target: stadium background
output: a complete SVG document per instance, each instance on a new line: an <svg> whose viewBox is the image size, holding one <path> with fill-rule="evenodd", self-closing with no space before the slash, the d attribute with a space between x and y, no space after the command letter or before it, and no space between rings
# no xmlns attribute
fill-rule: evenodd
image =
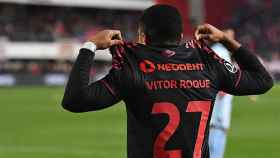
<svg viewBox="0 0 280 158"><path fill-rule="evenodd" d="M121 158L126 157L126 133L125 128L126 120L123 102L107 110L93 113L81 114L73 114L63 111L60 105L64 86L79 48L83 42L99 30L112 28L121 30L125 39L132 42L136 34L137 20L142 10L156 3L166 3L176 6L183 16L185 31L185 40L192 38L192 32L197 25L206 22L222 28L230 26L235 30L238 40L248 47L262 59L265 65L276 81L280 80L280 0L159 0L155 1L149 0L21 0L0 0L0 103L1 107L0 114L0 158L33 158L37 157L42 158L48 157L59 158L93 157L100 158L110 157ZM269 158L277 158L280 154L280 129L279 125L280 117L280 87L278 83L269 93L258 97L255 102L245 97L235 97L234 102L232 128L229 132L229 140L225 158ZM111 56L105 51L97 53L97 57L91 72L92 80L96 80L105 75L110 67Z"/></svg>

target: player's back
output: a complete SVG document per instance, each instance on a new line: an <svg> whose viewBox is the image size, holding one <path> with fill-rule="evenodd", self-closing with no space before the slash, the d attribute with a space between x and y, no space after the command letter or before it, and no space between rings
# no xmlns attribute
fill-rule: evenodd
<svg viewBox="0 0 280 158"><path fill-rule="evenodd" d="M205 54L198 49L195 41L191 41L185 45L179 46L157 47L153 47L141 45L126 45L125 50L127 60L130 66L132 76L131 87L127 89L124 99L127 107L128 121L128 158L194 158L208 157L208 126L212 109L213 101L217 92L215 77L211 72L211 64L208 64L209 55Z"/></svg>

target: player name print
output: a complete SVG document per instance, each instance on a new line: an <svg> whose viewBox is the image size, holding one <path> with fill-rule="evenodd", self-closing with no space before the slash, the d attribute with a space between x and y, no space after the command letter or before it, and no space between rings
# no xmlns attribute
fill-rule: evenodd
<svg viewBox="0 0 280 158"><path fill-rule="evenodd" d="M182 63L178 64L174 63L158 63L156 64L148 60L144 60L140 62L139 67L142 72L147 73L151 73L155 71L167 72L176 71L203 71L204 69L204 64L200 63Z"/></svg>
<svg viewBox="0 0 280 158"><path fill-rule="evenodd" d="M154 81L146 81L146 87L150 90L170 89L178 89L176 88L185 89L189 89L193 88L198 89L206 88L206 89L210 88L210 80L156 80Z"/></svg>

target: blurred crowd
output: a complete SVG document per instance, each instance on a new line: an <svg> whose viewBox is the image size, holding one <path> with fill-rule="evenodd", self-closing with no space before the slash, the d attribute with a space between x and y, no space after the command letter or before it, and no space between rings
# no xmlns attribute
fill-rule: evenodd
<svg viewBox="0 0 280 158"><path fill-rule="evenodd" d="M262 57L269 60L273 57L274 58L280 54L280 11L279 13L280 2L278 1L268 3L264 1L257 0L253 0L239 6L235 11L233 18L231 20L237 32L237 36L242 43L246 45L252 50L258 54Z"/></svg>
<svg viewBox="0 0 280 158"><path fill-rule="evenodd" d="M74 38L83 41L101 29L110 28L114 28L121 29L124 37L127 40L133 40L136 32L137 22L141 12L137 11L102 9L87 8L67 7L41 6L33 5L22 5L1 3L0 8L0 36L8 38L11 41L54 41L56 40ZM229 20L236 29L237 33L237 36L242 43L245 44L255 52L268 59L276 55L270 55L272 54L280 52L280 11L279 13L280 2L274 0L273 3L266 3L260 0L252 0L241 5L236 9L232 19Z"/></svg>
<svg viewBox="0 0 280 158"><path fill-rule="evenodd" d="M121 29L123 38L127 40L134 40L138 18L142 12L136 11L102 9L88 8L66 7L62 7L46 6L9 4L1 3L0 8L0 38L4 38L13 42L52 42L67 39L65 40L73 39L77 41L83 42L98 31L104 29ZM50 74L69 74L74 61L66 60L25 60L13 60L5 61L0 58L0 74L13 74L17 79L21 80L23 76L30 75L34 78L39 78L42 76ZM94 63L91 71L92 80L95 80L105 75L110 67L110 63L106 62L98 61Z"/></svg>
<svg viewBox="0 0 280 158"><path fill-rule="evenodd" d="M46 60L35 60L37 61L29 60L12 60L9 62L3 62L0 67L0 73L5 73L24 74L32 74L33 76L51 73L69 73L70 69L71 71L72 62L66 61Z"/></svg>
<svg viewBox="0 0 280 158"><path fill-rule="evenodd" d="M74 38L82 41L86 39L97 31L106 28L116 28L121 29L124 34L124 37L128 40L132 40L135 35L135 30L140 12L138 11L113 10L107 9L82 8L70 7L56 7L28 5L6 4L1 2L0 9L0 36L4 36L13 41L53 41L65 38Z"/></svg>
<svg viewBox="0 0 280 158"><path fill-rule="evenodd" d="M73 38L83 41L100 30L107 28L116 28L121 30L125 39L128 40L133 40L135 36L138 19L141 13L140 11L114 10L108 9L81 8L71 7L38 6L36 5L22 5L1 3L0 8L0 36L8 38L11 41L56 41L56 40ZM279 13L280 2L276 0L272 0L274 3L266 3L261 0L251 0L243 4L235 10L233 17L229 21L237 32L237 36L242 43L245 44L255 52L268 59L276 52L280 53L280 11Z"/></svg>
<svg viewBox="0 0 280 158"><path fill-rule="evenodd" d="M72 61L58 60L22 60L16 59L18 60L11 60L8 62L4 62L0 63L0 77L2 73L3 74L8 74L12 75L16 78L21 80L22 79L31 77L33 81L44 76L50 75L53 74L58 74L66 76L70 73L73 63ZM111 63L110 62L100 61L95 61L92 66L90 70L90 80L93 81L97 80L105 76L109 71ZM27 81L29 85L32 81ZM0 80L0 84L1 86L1 82Z"/></svg>
<svg viewBox="0 0 280 158"><path fill-rule="evenodd" d="M280 6L280 0L263 1L265 0L251 0L244 3L237 8L231 20L232 25L237 33L238 40L249 48L259 56L268 69L276 79L280 80L280 14L279 10Z"/></svg>
<svg viewBox="0 0 280 158"><path fill-rule="evenodd" d="M83 42L98 31L107 28L115 28L121 30L126 40L134 40L136 32L138 18L141 14L141 11L136 11L103 9L47 6L27 5L9 4L1 3L0 8L0 37L6 38L10 41L30 41L51 42L66 39L74 39ZM280 11L279 13L280 4L279 0L271 0L271 3L265 3L261 0L251 0L239 6L235 11L232 18L229 22L236 32L237 38L259 56L263 61L274 77L280 79ZM17 60L5 62L0 60L0 74L6 73L39 75L51 73L59 73L68 74L74 61L37 60L35 61L29 60ZM111 64L105 63L99 63L91 70L92 74L103 74L104 70L108 70Z"/></svg>

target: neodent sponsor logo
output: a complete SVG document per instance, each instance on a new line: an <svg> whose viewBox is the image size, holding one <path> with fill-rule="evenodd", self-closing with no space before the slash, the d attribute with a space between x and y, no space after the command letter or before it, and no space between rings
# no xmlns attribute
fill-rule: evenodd
<svg viewBox="0 0 280 158"><path fill-rule="evenodd" d="M169 63L165 64L157 64L157 67L158 71L202 71L204 69L204 65L200 63L190 64L191 63L177 64L172 63Z"/></svg>
<svg viewBox="0 0 280 158"><path fill-rule="evenodd" d="M204 64L200 63L186 63L178 64L174 63L156 64L148 60L143 60L142 62L141 60L139 67L140 65L140 70L145 73L151 73L155 71L167 72L174 71L203 71L204 67Z"/></svg>
<svg viewBox="0 0 280 158"><path fill-rule="evenodd" d="M141 71L145 73L150 73L154 72L156 68L154 63L148 60L144 60L140 62L139 66Z"/></svg>

